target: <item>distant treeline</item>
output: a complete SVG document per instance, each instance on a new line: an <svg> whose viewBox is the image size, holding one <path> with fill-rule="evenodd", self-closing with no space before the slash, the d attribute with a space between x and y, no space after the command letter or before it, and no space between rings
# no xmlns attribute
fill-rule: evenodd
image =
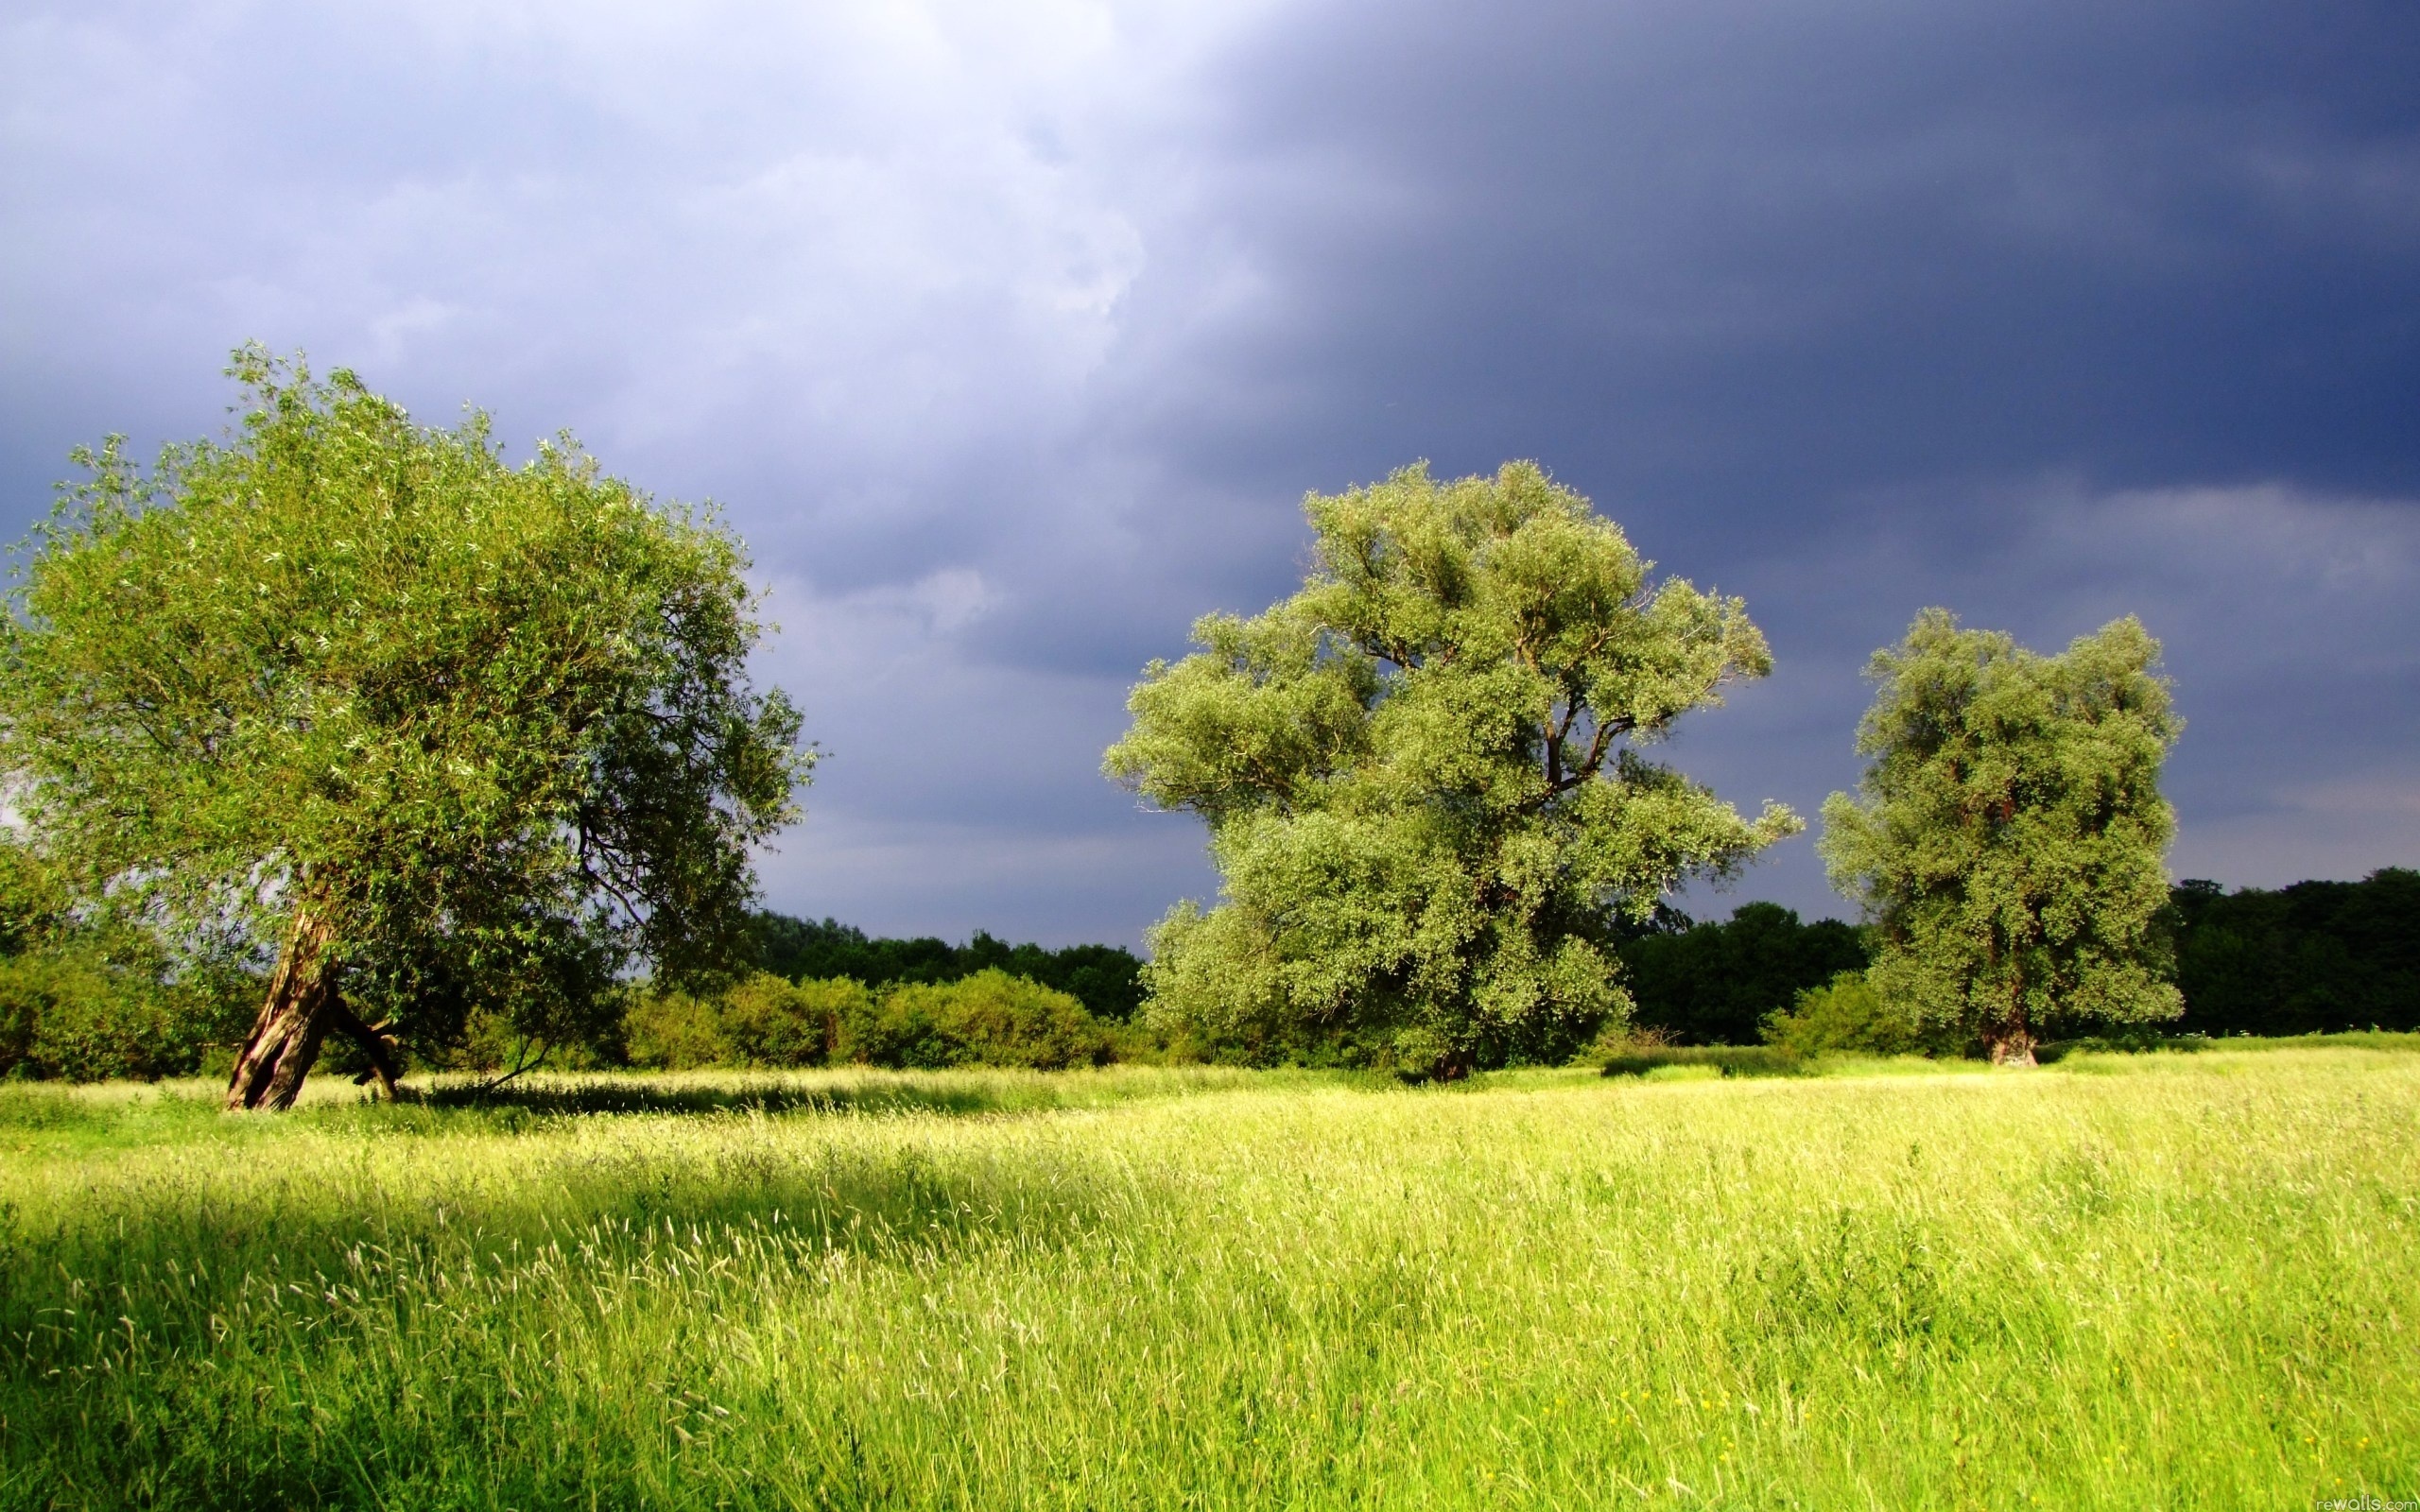
<svg viewBox="0 0 2420 1512"><path fill-rule="evenodd" d="M1741 905L1727 922L1694 922L1668 909L1653 928L1622 945L1619 952L1634 1004L1634 1022L1684 1045L1757 1044L1765 1016L1791 1005L1799 993L1828 982L1839 972L1863 970L1869 962L1861 930L1834 919L1804 923L1794 910L1760 901Z"/></svg>
<svg viewBox="0 0 2420 1512"><path fill-rule="evenodd" d="M2245 887L2229 894L2213 881L2186 881L2173 891L2177 981L2188 1005L2180 1028L2209 1034L2290 1035L2360 1029L2420 1030L2420 871L2394 867L2377 871L2361 882L2308 881L2274 891Z"/></svg>
<svg viewBox="0 0 2420 1512"><path fill-rule="evenodd" d="M897 984L943 984L994 969L1072 995L1096 1018L1119 1024L1131 1021L1143 999L1140 958L1121 947L1087 943L1052 950L1031 943L1010 945L980 930L963 947L931 936L909 938L869 937L862 930L827 919L818 922L763 911L753 920L759 968L794 982L849 978L876 988Z"/></svg>
<svg viewBox="0 0 2420 1512"><path fill-rule="evenodd" d="M812 921L768 912L754 918L757 966L791 984L861 983L839 1007L740 988L725 1002L637 994L595 1046L562 1045L567 1063L786 1064L856 1058L878 1064L957 1064L970 1057L1042 1065L1134 1054L1220 1058L1234 1048L1170 1042L1133 1022L1144 996L1139 957L1119 946L1010 944L979 931L962 946L933 937L882 938L831 919ZM2420 1030L2420 871L2388 868L2360 882L2302 882L2275 891L2189 880L2175 886L2167 925L2187 1013L2160 1032L2279 1036L2361 1029ZM187 1074L206 1061L208 1031L236 1033L257 1007L260 979L226 964L171 972L149 936L125 925L76 921L56 906L24 867L0 866L0 1076L89 1078ZM1806 920L1777 903L1747 902L1725 920L1698 922L1670 910L1618 947L1638 1026L1680 1045L1754 1045L1770 1017L1869 961L1864 931L1836 919ZM1074 999L1100 1027L1088 1030L1045 998L1017 997L1016 977ZM474 1044L423 1063L482 1067L511 1048ZM1356 1063L1346 1047L1309 1045L1273 1052L1277 1057ZM895 989L949 987L941 996ZM357 1070L339 1053L331 1065Z"/></svg>
<svg viewBox="0 0 2420 1512"><path fill-rule="evenodd" d="M2420 870L2386 868L2359 882L2308 881L2274 890L2246 887L2229 893L2214 881L2187 880L2173 888L2168 928L2186 1014L2165 1028L2178 1034L2284 1036L2360 1029L2420 1030ZM1768 902L1744 903L1726 922L1695 922L1671 912L1620 948L1635 1006L1634 1022L1685 1045L1754 1044L1766 1016L1791 1005L1798 994L1869 964L1863 931L1835 919L1803 922L1794 911Z"/></svg>

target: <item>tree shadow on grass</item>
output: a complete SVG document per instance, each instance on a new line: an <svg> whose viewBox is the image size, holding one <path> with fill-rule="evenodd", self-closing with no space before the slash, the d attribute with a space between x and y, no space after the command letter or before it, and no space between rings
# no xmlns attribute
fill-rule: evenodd
<svg viewBox="0 0 2420 1512"><path fill-rule="evenodd" d="M962 1116L1036 1110L1064 1105L1061 1100L1033 1090L976 1082L878 1081L820 1084L669 1084L620 1078L509 1086L446 1085L425 1090L412 1099L420 1106L439 1109L466 1109L549 1118L604 1115L650 1115L839 1113L934 1113Z"/></svg>
<svg viewBox="0 0 2420 1512"><path fill-rule="evenodd" d="M488 1121L643 1115L925 1114L968 1117L1108 1107L1141 1100L1224 1090L1276 1074L1222 1068L1118 1068L1046 1073L997 1068L901 1071L849 1066L826 1071L683 1074L553 1074L498 1087L469 1080L445 1080L416 1090L407 1085L405 1107Z"/></svg>
<svg viewBox="0 0 2420 1512"><path fill-rule="evenodd" d="M1657 1047L1616 1055L1606 1061L1601 1072L1607 1077L1645 1077L1685 1068L1706 1075L1724 1077L1788 1077L1814 1074L1818 1066L1806 1057L1775 1046L1732 1046Z"/></svg>

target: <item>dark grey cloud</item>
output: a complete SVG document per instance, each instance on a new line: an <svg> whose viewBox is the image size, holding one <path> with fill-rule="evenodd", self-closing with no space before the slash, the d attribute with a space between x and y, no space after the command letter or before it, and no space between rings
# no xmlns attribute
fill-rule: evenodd
<svg viewBox="0 0 2420 1512"><path fill-rule="evenodd" d="M717 498L753 545L783 635L763 656L835 753L766 876L776 904L892 929L1131 939L1177 895L1210 885L1186 820L1143 815L1094 773L1133 673L1209 608L1253 609L1287 590L1303 564L1297 501L1424 456L1455 472L1534 455L1595 498L1669 570L1745 594L1776 644L1778 674L1686 727L1669 754L1738 799L1812 805L1851 778L1863 656L1935 601L2048 647L2130 610L2165 637L2190 728L2173 766L2181 870L2260 883L2420 860L2420 20L2403 6L1438 5L729 4L700 7L496 6L21 6L0 26L9 240L0 250L0 485L30 519L69 444L117 428L149 442L216 423L224 350L249 336L351 367L426 416L486 404L508 437L574 428L616 470L668 496ZM1751 875L1739 894L1835 910L1803 839Z"/></svg>

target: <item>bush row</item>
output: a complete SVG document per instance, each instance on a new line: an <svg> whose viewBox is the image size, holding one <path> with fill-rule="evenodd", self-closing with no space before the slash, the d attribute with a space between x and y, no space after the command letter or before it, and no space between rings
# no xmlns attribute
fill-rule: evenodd
<svg viewBox="0 0 2420 1512"><path fill-rule="evenodd" d="M632 988L613 1032L597 1042L550 1046L552 1065L673 1070L717 1066L785 1068L847 1064L925 1069L982 1065L1052 1070L1100 1064L1118 1057L1120 1027L1099 1022L1073 995L989 968L948 983L899 983L880 991L847 978L796 983L764 972L721 994L706 996ZM194 984L164 983L157 974L112 962L95 949L52 948L0 958L0 1077L70 1080L141 1079L224 1071L229 1041L241 1029ZM475 1014L462 1040L429 1062L439 1070L491 1072L510 1067L537 1049ZM331 1040L322 1063L335 1074L358 1070L347 1044Z"/></svg>
<svg viewBox="0 0 2420 1512"><path fill-rule="evenodd" d="M935 1069L977 1064L1050 1070L1102 1064L1115 1057L1111 1032L1074 996L993 967L946 983L903 983L879 991L848 977L794 982L767 971L715 998L670 992L638 994L623 1021L624 1053L633 1066L665 1070L710 1066L803 1067L851 1063L897 1068Z"/></svg>
<svg viewBox="0 0 2420 1512"><path fill-rule="evenodd" d="M942 984L994 968L1076 997L1096 1019L1118 1024L1131 1021L1143 1001L1142 960L1125 948L1085 943L1053 950L1030 943L1011 945L978 929L965 945L955 945L935 936L898 938L874 936L828 918L817 922L764 910L753 917L750 935L758 968L793 983L845 977L877 989L903 983Z"/></svg>

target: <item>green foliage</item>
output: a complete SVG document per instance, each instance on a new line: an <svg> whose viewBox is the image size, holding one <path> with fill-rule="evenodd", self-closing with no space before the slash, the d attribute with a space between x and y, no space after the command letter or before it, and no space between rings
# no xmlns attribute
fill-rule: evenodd
<svg viewBox="0 0 2420 1512"><path fill-rule="evenodd" d="M301 908L329 926L344 992L418 1048L458 1042L480 1011L542 1040L577 1038L632 958L649 958L668 980L713 972L735 955L752 885L747 849L793 818L792 790L812 765L786 699L748 690L744 662L759 633L740 544L709 518L659 507L563 440L510 468L477 414L452 431L423 427L341 369L324 383L247 348L231 369L247 388L247 410L229 440L168 447L147 476L112 442L78 456L90 472L30 542L0 636L0 765L17 781L34 845L76 898L132 900L184 930L231 924L268 947Z"/></svg>
<svg viewBox="0 0 2420 1512"><path fill-rule="evenodd" d="M2373 1027L2390 1030L2420 1029L2420 871L2391 867L2357 883L2311 880L2276 890L2243 888L2227 895L2213 882L2185 881L2172 893L2178 985L2185 1001L2185 1027L2207 1035L2291 1035Z"/></svg>
<svg viewBox="0 0 2420 1512"><path fill-rule="evenodd" d="M1638 1026L1665 1031L1678 1043L1746 1045L1755 1042L1766 1016L1788 1008L1801 992L1867 965L1867 952L1858 929L1833 919L1803 924L1794 911L1768 902L1741 904L1727 922L1707 922L1641 934L1618 947Z"/></svg>
<svg viewBox="0 0 2420 1512"><path fill-rule="evenodd" d="M1624 920L1649 918L1664 892L1686 874L1728 875L1799 822L1776 806L1754 821L1638 751L1734 679L1764 675L1771 658L1740 604L1671 579L1658 585L1617 528L1533 465L1514 463L1494 476L1441 484L1416 466L1377 486L1305 501L1317 557L1302 592L1255 618L1211 614L1193 627L1200 652L1173 665L1154 662L1130 698L1132 727L1106 754L1105 769L1160 808L1192 810L1208 823L1223 900L1210 911L1183 903L1156 929L1145 979L1156 1021L1206 1043L1276 1050L1309 1042L1357 1044L1404 1070L1446 1075L1519 1059L1560 1061L1627 1006L1612 953Z"/></svg>
<svg viewBox="0 0 2420 1512"><path fill-rule="evenodd" d="M644 1068L678 1070L715 1066L801 1068L825 1064L855 1024L866 1022L874 1010L874 997L862 983L842 979L797 983L762 971L717 994L645 990L633 993L621 1028L629 1063Z"/></svg>
<svg viewBox="0 0 2420 1512"><path fill-rule="evenodd" d="M1800 991L1791 1006L1772 1012L1764 1022L1765 1041L1793 1055L1811 1057L1836 1050L1883 1056L1953 1056L1962 1054L1967 1042L1956 1027L1920 1021L1876 990L1863 971L1843 971L1824 984Z"/></svg>
<svg viewBox="0 0 2420 1512"><path fill-rule="evenodd" d="M16 955L40 947L72 926L70 899L50 867L12 837L0 836L0 955Z"/></svg>
<svg viewBox="0 0 2420 1512"><path fill-rule="evenodd" d="M992 968L942 983L897 983L878 994L852 979L792 982L767 971L716 994L651 990L634 993L621 1029L631 1064L667 1071L717 1066L791 1068L850 1062L891 1068L1013 1067L1052 1070L1104 1063L1114 1057L1109 1032L1072 996Z"/></svg>
<svg viewBox="0 0 2420 1512"><path fill-rule="evenodd" d="M818 922L763 911L754 918L755 959L763 970L795 981L845 977L877 988L899 982L934 983L953 981L993 967L1073 995L1098 1020L1122 1023L1132 1019L1142 998L1140 959L1121 947L1083 944L1053 950L1030 943L1011 946L979 930L964 947L929 936L903 939L867 936L862 930L826 919Z"/></svg>
<svg viewBox="0 0 2420 1512"><path fill-rule="evenodd" d="M52 869L23 846L0 838L0 1075L88 1081L119 1078L148 1079L192 1073L213 1041L241 1031L242 1000L253 981L228 962L197 948L180 967L153 932L114 907L75 910Z"/></svg>
<svg viewBox="0 0 2420 1512"><path fill-rule="evenodd" d="M1114 1051L1109 1036L1074 997L991 968L949 983L899 985L872 1004L841 1017L838 1057L877 1066L931 1069L976 1065L1052 1070L1107 1063Z"/></svg>
<svg viewBox="0 0 2420 1512"><path fill-rule="evenodd" d="M207 1022L200 1014L179 1015L179 996L149 973L111 959L93 944L78 942L0 958L0 1074L85 1081L125 1077L146 1079L190 1072L202 1051L192 1033Z"/></svg>
<svg viewBox="0 0 2420 1512"><path fill-rule="evenodd" d="M840 978L797 983L762 971L728 990L720 999L722 1030L740 1065L769 1067L804 1067L824 1064L838 1044L842 1025L862 1016L872 1005L872 993L859 982Z"/></svg>
<svg viewBox="0 0 2420 1512"><path fill-rule="evenodd" d="M683 1070L737 1064L738 1057L722 1028L720 1005L712 995L694 995L686 992L643 990L632 993L622 1022L622 1039L629 1064L648 1070Z"/></svg>
<svg viewBox="0 0 2420 1512"><path fill-rule="evenodd" d="M1858 798L1837 793L1825 803L1822 849L1836 886L1860 902L1876 933L1872 985L1916 1022L1975 1036L1999 1058L2029 1058L2036 1037L2070 1026L2160 1021L2179 1012L2158 921L2168 897L2163 857L2174 817L2158 788L2159 768L2181 726L2156 667L2160 645L2132 617L2116 621L2052 658L2023 651L2005 634L1960 628L1945 610L1926 610L1898 646L1877 651L1870 669L1878 696L1859 727L1858 749L1869 759Z"/></svg>

